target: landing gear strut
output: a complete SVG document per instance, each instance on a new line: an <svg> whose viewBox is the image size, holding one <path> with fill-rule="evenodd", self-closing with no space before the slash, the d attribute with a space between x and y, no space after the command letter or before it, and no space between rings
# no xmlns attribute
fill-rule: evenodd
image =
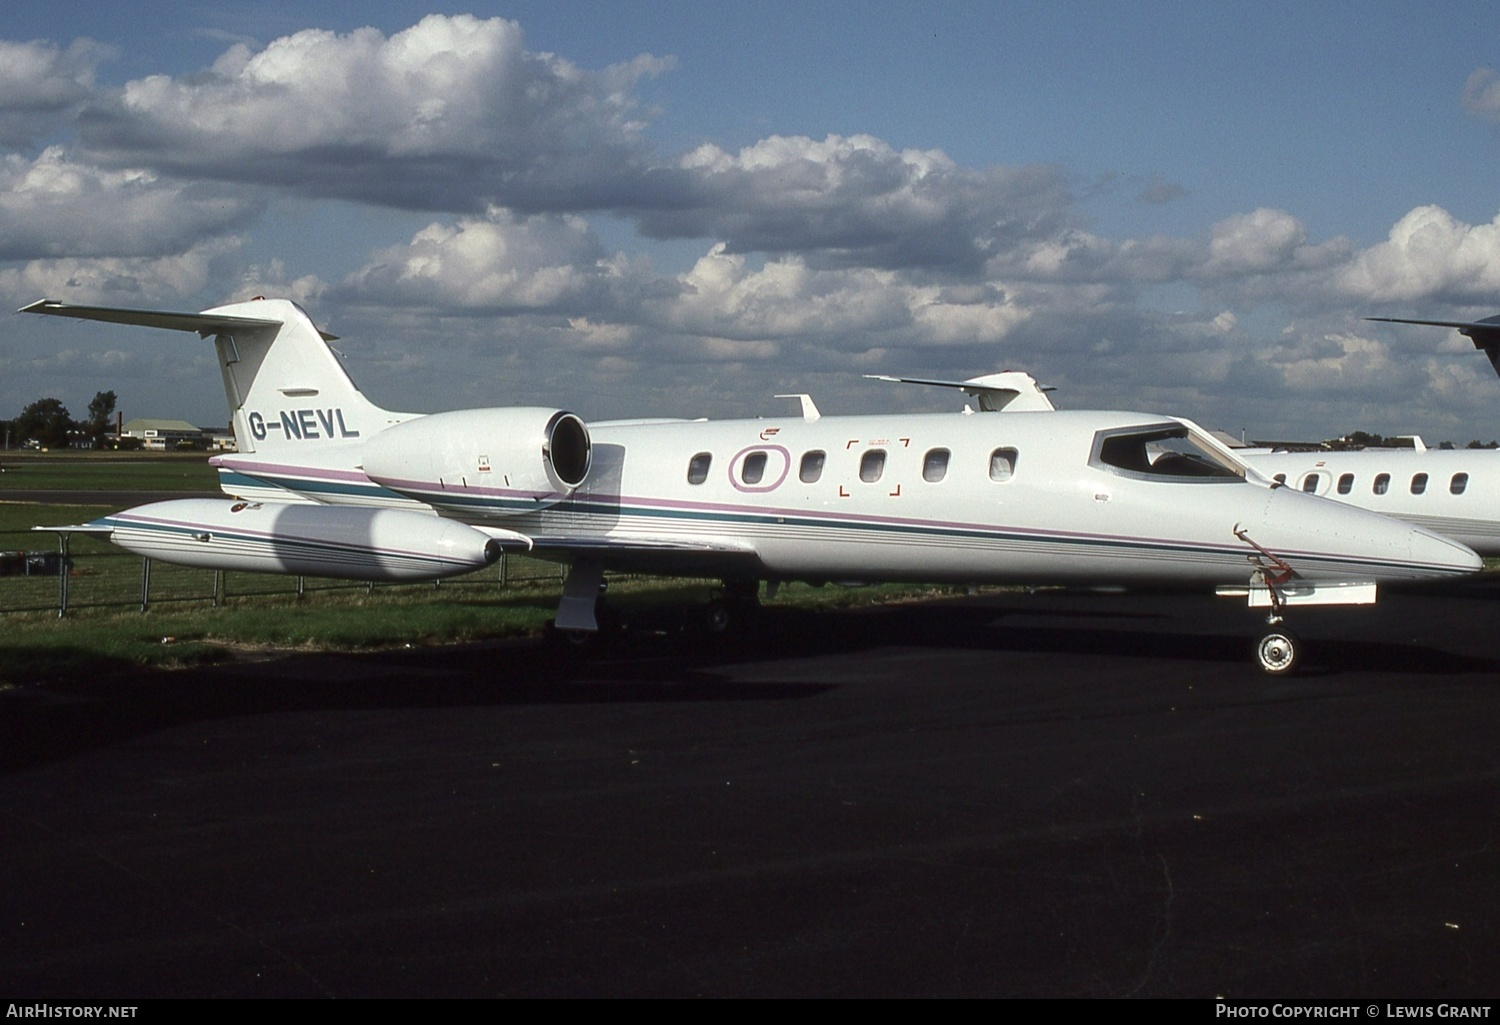
<svg viewBox="0 0 1500 1025"><path fill-rule="evenodd" d="M1295 572L1289 564L1251 539L1246 531L1237 527L1233 532L1240 539L1254 548L1264 561L1253 556L1252 585L1265 587L1271 608L1267 618L1267 627L1256 642L1254 651L1256 662L1266 674L1279 676L1290 675L1296 668L1302 656L1302 643L1299 637L1284 626L1285 600L1280 588L1295 577Z"/></svg>

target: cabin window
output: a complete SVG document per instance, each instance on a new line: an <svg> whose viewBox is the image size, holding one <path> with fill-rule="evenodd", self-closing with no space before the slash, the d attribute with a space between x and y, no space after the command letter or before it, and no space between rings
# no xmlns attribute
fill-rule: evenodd
<svg viewBox="0 0 1500 1025"><path fill-rule="evenodd" d="M928 482L940 482L945 478L950 455L950 450L940 448L928 451L924 457L923 472L923 479Z"/></svg>
<svg viewBox="0 0 1500 1025"><path fill-rule="evenodd" d="M1117 431L1102 431L1097 434L1092 464L1132 475L1185 481L1243 481L1246 471L1242 463L1184 425L1178 424L1163 424Z"/></svg>
<svg viewBox="0 0 1500 1025"><path fill-rule="evenodd" d="M767 461L767 453L763 451L757 451L749 454L745 457L741 465L741 481L747 485L755 485L760 484L763 478Z"/></svg>
<svg viewBox="0 0 1500 1025"><path fill-rule="evenodd" d="M1287 475L1284 473L1278 473L1273 478L1274 482L1279 485L1285 485L1287 480Z"/></svg>
<svg viewBox="0 0 1500 1025"><path fill-rule="evenodd" d="M804 483L813 483L819 480L824 467L826 456L825 452L820 450L806 452L802 457L799 472L799 479Z"/></svg>
<svg viewBox="0 0 1500 1025"><path fill-rule="evenodd" d="M1337 485L1337 492L1341 495L1347 495L1352 492L1354 481L1354 475L1347 473L1339 477Z"/></svg>
<svg viewBox="0 0 1500 1025"><path fill-rule="evenodd" d="M1310 473L1303 479L1302 486L1302 490L1306 493L1316 493L1320 480L1320 474L1316 473Z"/></svg>
<svg viewBox="0 0 1500 1025"><path fill-rule="evenodd" d="M712 460L711 454L706 452L695 454L690 461L687 476L688 484L699 485L706 481Z"/></svg>
<svg viewBox="0 0 1500 1025"><path fill-rule="evenodd" d="M1410 490L1411 494L1416 495L1420 495L1425 492L1428 481L1428 474L1424 473L1418 473L1411 479Z"/></svg>
<svg viewBox="0 0 1500 1025"><path fill-rule="evenodd" d="M860 480L866 483L873 483L879 481L883 473L886 455L884 450L875 449L865 452L861 459L860 468Z"/></svg>
<svg viewBox="0 0 1500 1025"><path fill-rule="evenodd" d="M1382 495L1387 493L1390 480L1390 475L1386 473L1381 473L1375 478L1372 487L1373 494Z"/></svg>
<svg viewBox="0 0 1500 1025"><path fill-rule="evenodd" d="M1456 495L1460 495L1464 493L1466 489L1469 475L1465 473L1454 474L1450 482L1450 493Z"/></svg>
<svg viewBox="0 0 1500 1025"><path fill-rule="evenodd" d="M1013 476L1017 458L1017 450L1013 448L1002 448L991 452L989 473L990 479L1000 482L1008 481Z"/></svg>

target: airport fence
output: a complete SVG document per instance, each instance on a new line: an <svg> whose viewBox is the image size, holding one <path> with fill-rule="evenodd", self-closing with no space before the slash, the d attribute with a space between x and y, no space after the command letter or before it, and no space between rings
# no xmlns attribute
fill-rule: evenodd
<svg viewBox="0 0 1500 1025"><path fill-rule="evenodd" d="M243 599L278 596L299 597L313 591L472 588L561 581L566 570L558 565L522 556L503 556L496 564L464 575L426 583L396 584L183 567L135 555L93 536L27 531L0 531L0 614L55 611L59 617L74 609L109 607L137 607L142 611L159 604L196 602L217 605Z"/></svg>

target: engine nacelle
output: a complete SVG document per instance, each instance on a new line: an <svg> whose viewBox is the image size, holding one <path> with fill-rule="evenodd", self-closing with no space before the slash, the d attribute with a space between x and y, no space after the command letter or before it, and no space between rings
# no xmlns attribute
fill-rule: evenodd
<svg viewBox="0 0 1500 1025"><path fill-rule="evenodd" d="M297 504L268 504L210 499L181 499L143 505L103 518L99 523L111 527L111 541L139 555L187 566L380 581L413 581L434 579L467 572L495 562L502 553L501 542L466 524L414 511Z"/></svg>
<svg viewBox="0 0 1500 1025"><path fill-rule="evenodd" d="M521 407L463 410L433 414L396 425L367 440L362 451L362 468L368 477L386 487L432 505L473 515L515 515L546 507L567 497L587 478L592 448L586 424L574 414L554 409Z"/></svg>

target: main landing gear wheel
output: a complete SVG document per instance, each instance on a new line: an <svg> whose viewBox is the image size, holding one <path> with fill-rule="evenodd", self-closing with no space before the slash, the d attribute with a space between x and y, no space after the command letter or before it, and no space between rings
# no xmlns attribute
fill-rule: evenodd
<svg viewBox="0 0 1500 1025"><path fill-rule="evenodd" d="M722 596L713 598L701 609L699 624L704 634L710 637L726 638L743 636L753 631L760 612L757 581L732 580L725 582Z"/></svg>
<svg viewBox="0 0 1500 1025"><path fill-rule="evenodd" d="M1283 676L1292 673L1300 661L1302 645L1300 638L1289 630L1273 628L1263 634L1256 643L1255 650L1256 661L1264 672L1271 675Z"/></svg>

